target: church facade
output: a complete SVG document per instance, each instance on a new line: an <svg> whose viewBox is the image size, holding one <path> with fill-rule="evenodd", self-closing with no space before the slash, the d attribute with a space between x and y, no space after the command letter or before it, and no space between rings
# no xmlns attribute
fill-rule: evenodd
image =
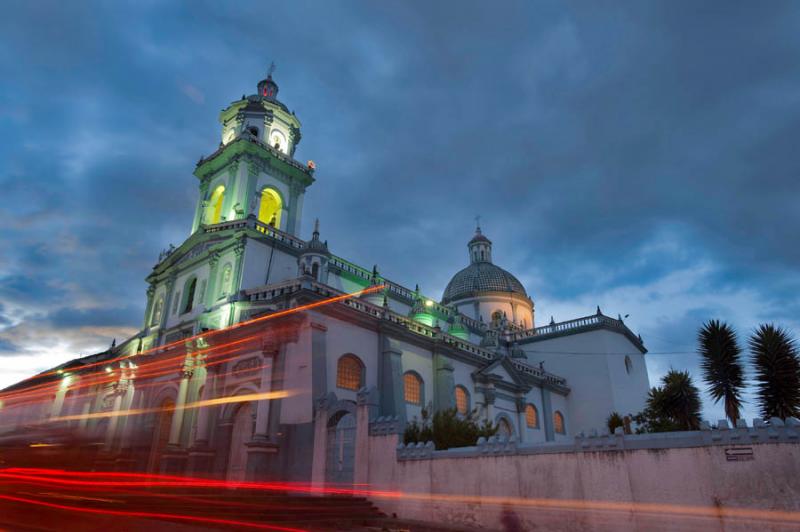
<svg viewBox="0 0 800 532"><path fill-rule="evenodd" d="M181 245L163 253L147 278L147 303L141 331L109 351L63 364L32 381L42 392L33 401L23 382L2 392L1 425L12 430L47 419L84 432L102 443L101 457L111 465L142 470L222 475L230 479L263 478L310 481L313 471L323 471L326 482L352 483L357 403L368 403L372 417L396 420L398 426L421 416L423 410L457 409L459 413L498 423L501 434L529 444L565 441L579 432L601 427L611 412L634 413L643 409L649 387L643 341L621 321L597 312L574 320L537 326L534 302L518 279L495 263L493 244L478 226L466 244L465 267L454 275L440 299L388 280L375 268L365 268L334 254L316 223L307 240L301 228L304 197L315 181L314 163L299 163L294 156L301 137L301 122L278 98L278 87L271 75L257 85L257 93L233 102L220 113L221 142L217 150L197 163L198 199L189 237ZM250 336L230 337L211 350L203 338L219 331L241 331L243 325L262 333L255 344ZM173 371L143 371L181 356ZM258 321L279 314L281 319Z"/></svg>

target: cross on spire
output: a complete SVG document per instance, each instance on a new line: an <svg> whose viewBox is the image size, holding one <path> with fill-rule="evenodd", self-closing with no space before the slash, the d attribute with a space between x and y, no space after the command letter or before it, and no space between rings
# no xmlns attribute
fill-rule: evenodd
<svg viewBox="0 0 800 532"><path fill-rule="evenodd" d="M480 221L481 217L480 215L476 215L475 217L476 225L476 232L479 233L481 232L480 225Z"/></svg>
<svg viewBox="0 0 800 532"><path fill-rule="evenodd" d="M271 77L274 72L276 68L274 61L272 61L268 70L268 77Z"/></svg>

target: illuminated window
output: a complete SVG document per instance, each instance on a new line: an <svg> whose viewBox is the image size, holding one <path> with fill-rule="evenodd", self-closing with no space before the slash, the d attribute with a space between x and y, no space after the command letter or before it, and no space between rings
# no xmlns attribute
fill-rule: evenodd
<svg viewBox="0 0 800 532"><path fill-rule="evenodd" d="M356 391L361 388L363 375L363 366L360 360L356 357L352 355L344 355L338 360L337 367L337 387Z"/></svg>
<svg viewBox="0 0 800 532"><path fill-rule="evenodd" d="M220 185L213 192L208 202L205 219L207 224L215 224L220 223L221 219L225 188L224 186Z"/></svg>
<svg viewBox="0 0 800 532"><path fill-rule="evenodd" d="M276 149L281 151L285 153L287 150L287 143L286 138L281 131L277 130L273 130L270 136L270 145Z"/></svg>
<svg viewBox="0 0 800 532"><path fill-rule="evenodd" d="M462 386L456 386L455 391L455 395L457 412L462 415L466 415L469 411L469 395L466 389Z"/></svg>
<svg viewBox="0 0 800 532"><path fill-rule="evenodd" d="M414 373L409 372L404 374L404 396L407 403L418 405L422 405L422 379Z"/></svg>
<svg viewBox="0 0 800 532"><path fill-rule="evenodd" d="M266 187L262 192L261 196L258 219L262 223L270 225L280 230L282 202L280 195L274 190Z"/></svg>
<svg viewBox="0 0 800 532"><path fill-rule="evenodd" d="M562 414L558 411L556 411L553 416L554 425L554 429L556 433L561 434L565 434L565 429L564 418Z"/></svg>
<svg viewBox="0 0 800 532"><path fill-rule="evenodd" d="M528 404L525 408L525 413L526 423L529 428L538 428L538 413L534 405Z"/></svg>

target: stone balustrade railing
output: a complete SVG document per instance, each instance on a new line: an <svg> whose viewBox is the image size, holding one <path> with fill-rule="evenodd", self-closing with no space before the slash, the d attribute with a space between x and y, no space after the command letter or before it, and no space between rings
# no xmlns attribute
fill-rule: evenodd
<svg viewBox="0 0 800 532"><path fill-rule="evenodd" d="M374 305L360 298L353 297L342 300L338 303L378 319L383 319L401 326L410 331L428 338L437 339L455 348L490 361L496 359L496 354L459 338L446 333L439 328L428 326L381 306ZM281 296L290 295L302 289L306 289L319 294L324 297L340 296L344 293L308 278L300 278L273 285L264 286L244 291L246 298L252 302L269 300ZM541 379L554 385L566 387L566 379L547 372L539 368L530 366L518 360L513 360L514 367L525 374Z"/></svg>
<svg viewBox="0 0 800 532"><path fill-rule="evenodd" d="M579 433L570 442L520 443L513 437L494 436L490 438L480 438L475 446L450 449L439 451L434 450L431 442L423 443L397 444L397 459L404 460L476 457L491 455L512 455L657 449L721 446L732 447L731 460L748 456L749 446L754 444L777 443L800 443L800 420L790 417L784 421L776 417L768 421L756 419L750 427L742 420L732 429L724 419L714 427L704 422L699 431L634 434L624 434L620 426L612 435L606 430L600 432L593 430L589 434Z"/></svg>
<svg viewBox="0 0 800 532"><path fill-rule="evenodd" d="M550 336L558 335L563 333L574 332L584 329L591 329L600 327L619 330L624 334L636 345L644 348L641 338L633 333L621 319L615 319L597 312L597 314L557 323L551 323L547 325L530 329L514 332L507 335L507 339L511 342L520 341L533 338L539 338L543 339Z"/></svg>

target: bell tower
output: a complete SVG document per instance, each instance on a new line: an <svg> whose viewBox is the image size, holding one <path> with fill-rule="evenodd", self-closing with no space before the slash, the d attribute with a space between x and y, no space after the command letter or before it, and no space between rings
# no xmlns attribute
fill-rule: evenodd
<svg viewBox="0 0 800 532"><path fill-rule="evenodd" d="M221 142L218 149L207 157L201 158L194 172L200 181L199 196L192 229L192 234L202 228L255 216L261 224L295 235L299 235L303 201L306 188L314 182L314 163L303 164L293 158L301 138L301 123L294 113L277 98L279 87L273 78L274 63L264 79L256 84L256 93L235 101L220 112Z"/></svg>

